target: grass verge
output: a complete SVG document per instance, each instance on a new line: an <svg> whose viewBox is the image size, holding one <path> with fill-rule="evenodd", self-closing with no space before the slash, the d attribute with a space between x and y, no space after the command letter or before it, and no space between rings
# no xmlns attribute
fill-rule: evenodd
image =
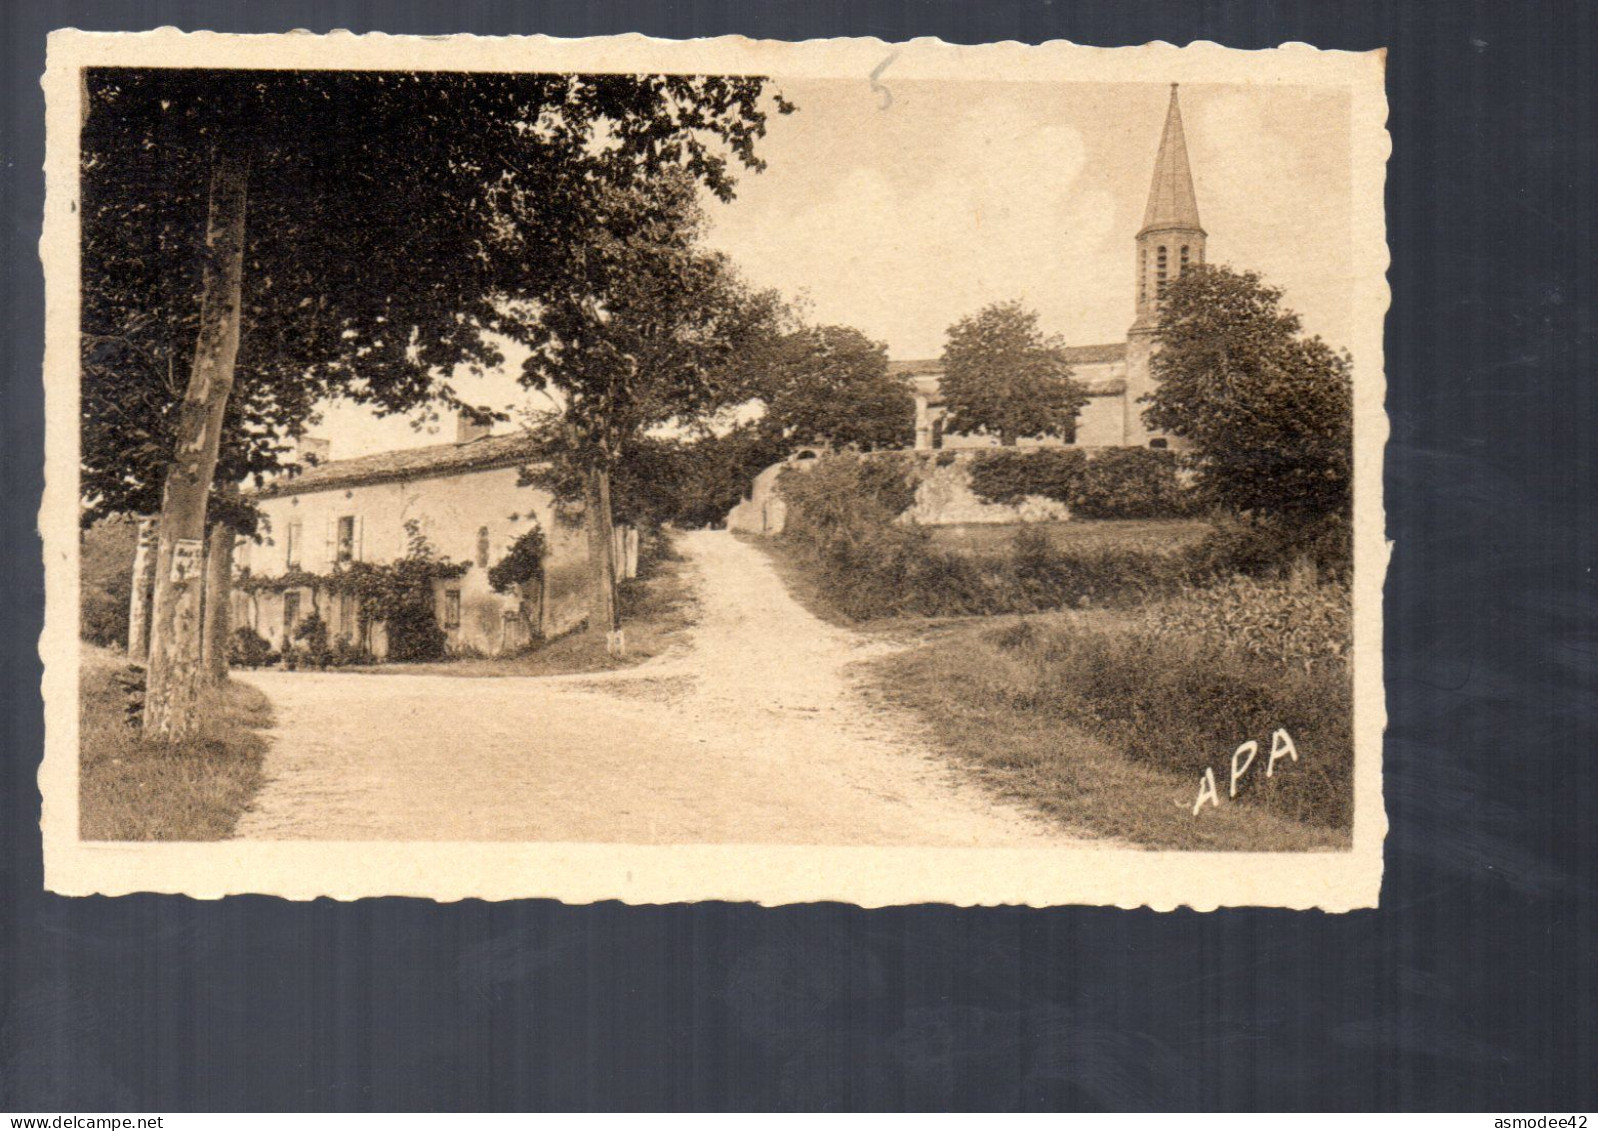
<svg viewBox="0 0 1598 1131"><path fill-rule="evenodd" d="M1297 672L1245 657L1227 657L1201 645L1145 636L1112 614L1066 612L996 624L987 620L942 633L909 651L875 662L869 670L880 692L921 716L933 741L1005 795L1024 801L1075 827L1156 849L1271 851L1345 848L1348 844L1352 759L1347 682L1341 671ZM1252 738L1262 745L1235 801L1228 796L1230 760L1236 745ZM1286 727L1298 748L1299 761L1279 763L1271 779L1264 776L1272 731ZM1213 768L1221 795L1219 806L1193 811L1205 767Z"/></svg>
<svg viewBox="0 0 1598 1131"><path fill-rule="evenodd" d="M230 680L202 700L200 730L194 738L179 743L148 742L128 720L129 691L120 678L130 671L124 657L108 650L84 645L80 670L80 838L84 840L137 841L204 841L226 839L262 783L262 765L268 742L259 731L271 724L270 704L258 690Z"/></svg>
<svg viewBox="0 0 1598 1131"><path fill-rule="evenodd" d="M1348 615L1345 589L1316 582L1313 570L1265 581L1236 576L1204 588L1150 585L1146 599L1121 607L962 616L877 615L858 620L847 589L852 576L786 539L758 539L799 601L828 620L908 643L911 649L870 666L877 689L924 719L929 740L998 789L1077 828L1155 848L1260 851L1334 849L1348 846L1352 803L1352 699L1347 666ZM1255 762L1230 797L1232 752L1247 740L1261 744ZM1278 763L1266 779L1273 734L1290 734L1300 758ZM1220 805L1192 812L1206 767L1215 773ZM1136 541L1172 531L1140 527L1104 535ZM1031 565L1019 563L1037 574L1055 567L1050 559ZM876 595L874 582L855 592Z"/></svg>

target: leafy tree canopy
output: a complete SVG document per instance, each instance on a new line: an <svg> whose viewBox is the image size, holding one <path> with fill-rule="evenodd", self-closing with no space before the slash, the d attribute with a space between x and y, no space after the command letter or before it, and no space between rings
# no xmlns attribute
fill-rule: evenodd
<svg viewBox="0 0 1598 1131"><path fill-rule="evenodd" d="M759 394L765 405L761 431L790 450L807 444L864 450L908 447L914 440L914 398L908 379L889 373L886 344L873 341L855 328L840 326L803 326L783 336L775 345L759 378Z"/></svg>
<svg viewBox="0 0 1598 1131"><path fill-rule="evenodd" d="M630 445L651 429L673 424L692 427L717 411L748 398L749 381L739 360L754 344L769 337L784 308L776 293L755 291L744 283L725 256L700 246L703 218L691 180L665 173L654 180L625 188L599 187L573 208L578 238L550 250L546 284L538 292L517 292L493 327L530 348L521 379L526 386L555 394L563 405L550 453L584 468L615 469Z"/></svg>
<svg viewBox="0 0 1598 1131"><path fill-rule="evenodd" d="M557 288L599 201L670 168L726 199L733 190L732 162L760 168L754 149L772 104L759 77L228 71L100 68L86 71L88 110L82 135L83 483L86 517L157 510L197 331L210 172L219 144L246 150L249 166L241 342L216 483L262 477L293 462L284 441L302 431L323 398L340 395L385 414L459 400L443 373L500 361L491 333L504 318L503 295L536 299Z"/></svg>
<svg viewBox="0 0 1598 1131"><path fill-rule="evenodd" d="M1038 327L1038 315L1017 300L991 304L976 314L965 317L950 328L943 355L944 373L939 387L947 406L946 429L954 433L997 435L1003 445L1013 445L1019 437L1074 436L1075 419L1087 396L1074 379L1059 336L1045 336Z"/></svg>
<svg viewBox="0 0 1598 1131"><path fill-rule="evenodd" d="M1152 371L1157 383L1144 414L1149 427L1179 436L1192 444L1201 484L1223 505L1238 512L1297 518L1346 514L1352 499L1352 361L1316 337L1303 336L1299 315L1281 307L1282 290L1263 283L1259 274L1214 265L1188 270L1168 285L1163 302Z"/></svg>

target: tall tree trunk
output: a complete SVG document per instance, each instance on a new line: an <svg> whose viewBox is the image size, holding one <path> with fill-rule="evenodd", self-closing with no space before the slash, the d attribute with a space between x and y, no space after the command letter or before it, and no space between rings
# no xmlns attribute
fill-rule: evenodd
<svg viewBox="0 0 1598 1131"><path fill-rule="evenodd" d="M200 321L193 366L179 420L176 452L164 486L143 731L149 736L167 739L186 737L197 727L196 704L202 684L201 645L202 558L207 501L214 473L226 405L232 387L239 340L248 161L231 139L223 139L213 157Z"/></svg>
<svg viewBox="0 0 1598 1131"><path fill-rule="evenodd" d="M231 622L231 584L237 535L232 523L220 521L213 523L207 545L202 645L202 664L205 681L212 684L221 684L227 678Z"/></svg>
<svg viewBox="0 0 1598 1131"><path fill-rule="evenodd" d="M149 652L151 611L158 545L158 520L152 517L139 518L136 547L132 570L127 656L131 662L142 664L146 662Z"/></svg>
<svg viewBox="0 0 1598 1131"><path fill-rule="evenodd" d="M585 485L585 510L587 517L589 545L589 570L592 598L589 621L589 632L597 638L604 639L609 654L622 655L625 647L621 632L616 594L614 541L612 527L609 471L602 467L594 467L588 473Z"/></svg>

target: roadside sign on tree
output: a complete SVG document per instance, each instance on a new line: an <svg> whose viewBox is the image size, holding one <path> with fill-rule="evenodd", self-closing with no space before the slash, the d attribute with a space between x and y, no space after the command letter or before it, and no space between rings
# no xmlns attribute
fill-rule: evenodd
<svg viewBox="0 0 1598 1131"><path fill-rule="evenodd" d="M178 539L174 544L171 574L171 582L176 583L183 583L198 577L201 571L203 562L203 541L198 539Z"/></svg>

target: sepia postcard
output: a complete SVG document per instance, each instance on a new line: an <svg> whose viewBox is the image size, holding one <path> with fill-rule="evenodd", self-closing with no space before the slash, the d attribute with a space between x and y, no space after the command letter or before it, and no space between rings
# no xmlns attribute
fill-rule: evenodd
<svg viewBox="0 0 1598 1131"><path fill-rule="evenodd" d="M60 893L596 900L1000 904L1354 909L1377 905L1382 875L1382 654L1386 108L1383 54L1158 44L1124 48L886 42L242 35L55 32L47 68L45 631L46 750L40 773L47 888Z"/></svg>

